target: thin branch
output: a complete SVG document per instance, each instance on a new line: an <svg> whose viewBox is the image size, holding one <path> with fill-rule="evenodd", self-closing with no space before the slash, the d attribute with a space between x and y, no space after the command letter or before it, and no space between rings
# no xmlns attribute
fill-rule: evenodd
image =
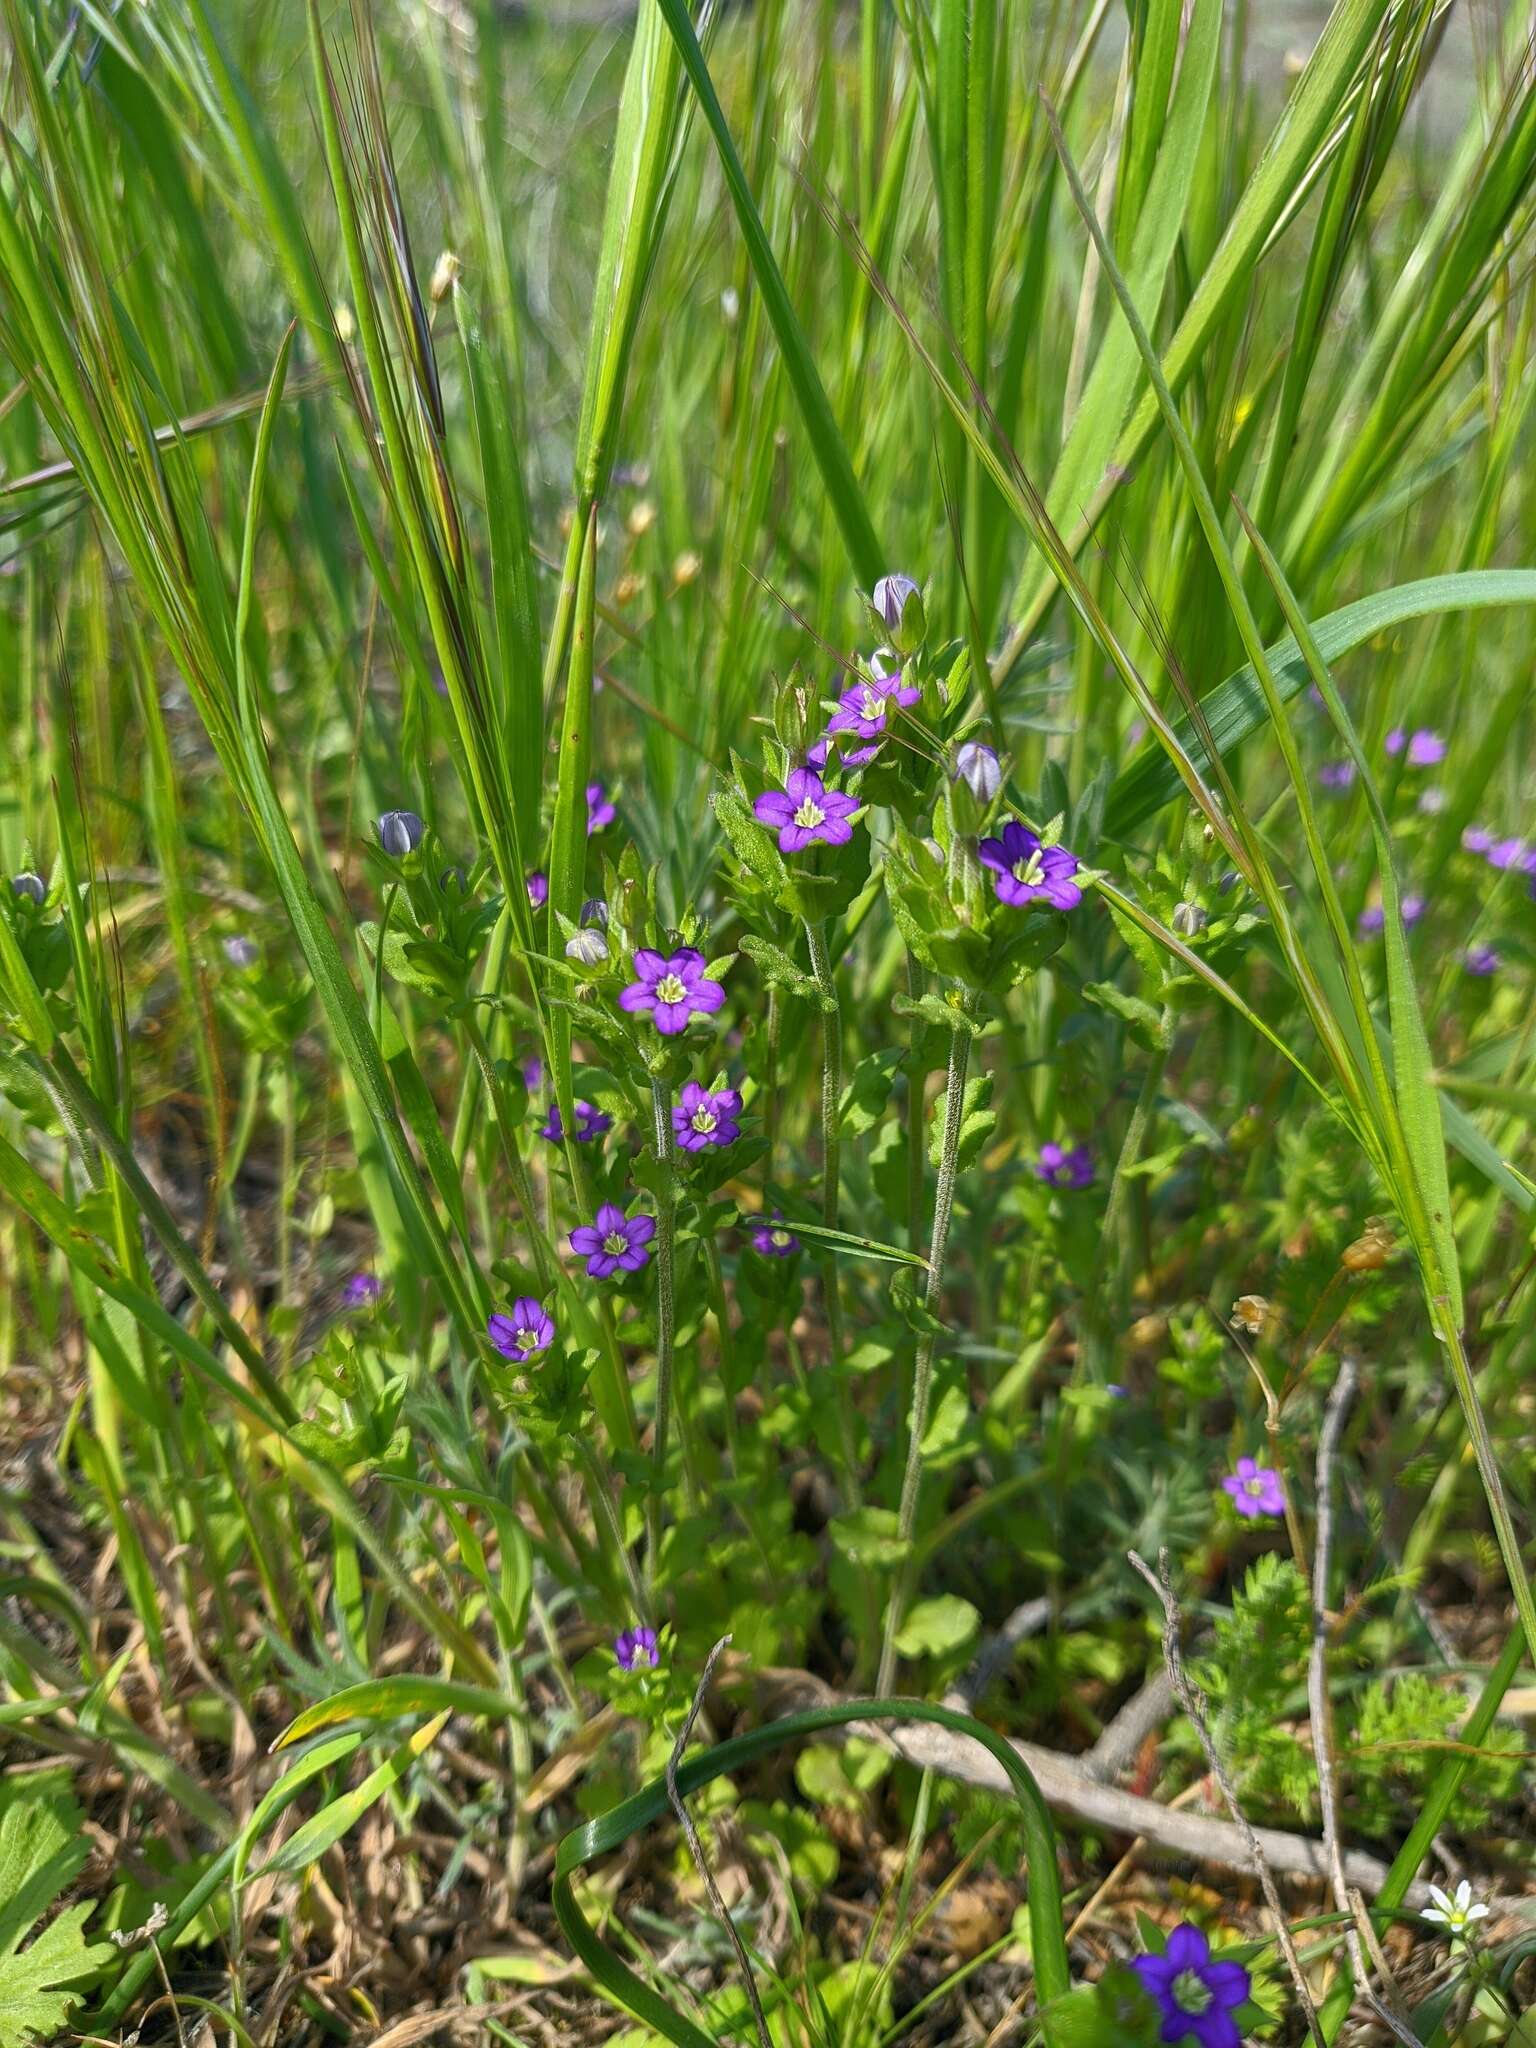
<svg viewBox="0 0 1536 2048"><path fill-rule="evenodd" d="M1129 1552L1129 1560L1159 1598L1164 1614L1163 1649L1169 1675L1179 1702L1194 1728L1212 1774L1247 1848L1250 1866L1260 1880L1276 1934L1316 2048L1328 2046L1275 1885L1274 1878L1258 1836L1239 1806L1234 1786L1210 1734L1202 1698L1183 1666L1180 1644L1181 1618L1165 1549L1160 1551L1157 1575L1135 1551Z"/></svg>
<svg viewBox="0 0 1536 2048"><path fill-rule="evenodd" d="M1343 1919L1345 1944L1358 1993L1404 2048L1423 2048L1415 2032L1374 1992L1342 1859L1327 1666L1329 1632L1327 1594L1333 1535L1333 1488L1334 1466L1342 1430L1359 1381L1357 1361L1346 1356L1342 1361L1326 1407L1316 1460L1316 1530L1312 1584L1312 1638L1308 1675L1308 1692L1313 1751L1318 1775L1321 1822L1335 1904Z"/></svg>
<svg viewBox="0 0 1536 2048"><path fill-rule="evenodd" d="M665 1773L669 1801L678 1820L716 1916L724 1926L741 1968L761 2048L774 2048L747 1950L719 1891L700 1838L678 1785L678 1770L704 1702L719 1658L733 1639L728 1633L717 1641L707 1657L691 1705L671 1751Z"/></svg>

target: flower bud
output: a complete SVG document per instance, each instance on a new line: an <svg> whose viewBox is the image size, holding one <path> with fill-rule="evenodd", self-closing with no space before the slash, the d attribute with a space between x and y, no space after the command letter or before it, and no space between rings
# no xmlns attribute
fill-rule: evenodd
<svg viewBox="0 0 1536 2048"><path fill-rule="evenodd" d="M603 964L608 956L607 940L601 931L593 927L585 927L573 934L567 941L564 949L566 957L588 967L595 968Z"/></svg>
<svg viewBox="0 0 1536 2048"><path fill-rule="evenodd" d="M680 588L687 587L697 580L702 571L703 565L701 556L695 551L690 549L679 553L673 564L672 572L674 584Z"/></svg>
<svg viewBox="0 0 1536 2048"><path fill-rule="evenodd" d="M900 654L911 654L921 646L926 634L926 618L921 590L912 578L894 572L879 579L871 593L869 615L875 630L889 641Z"/></svg>
<svg viewBox="0 0 1536 2048"><path fill-rule="evenodd" d="M606 930L609 920L608 906L603 898L592 898L584 901L581 907L579 922L583 927L594 927L600 930Z"/></svg>
<svg viewBox="0 0 1536 2048"><path fill-rule="evenodd" d="M12 877L11 886L14 895L30 900L40 908L45 903L47 895L47 884L42 876L32 871L23 871Z"/></svg>
<svg viewBox="0 0 1536 2048"><path fill-rule="evenodd" d="M1173 931L1186 938L1196 936L1205 929L1209 921L1207 912L1197 903L1186 900L1180 902L1174 909L1171 920Z"/></svg>
<svg viewBox="0 0 1536 2048"><path fill-rule="evenodd" d="M408 809L383 813L377 821L377 830L380 846L385 853L397 859L414 851L421 843L425 829L424 822L420 816Z"/></svg>
<svg viewBox="0 0 1536 2048"><path fill-rule="evenodd" d="M954 758L953 777L964 783L980 804L990 803L1001 789L1003 778L1002 766L996 751L984 743L968 740L957 749Z"/></svg>
<svg viewBox="0 0 1536 2048"><path fill-rule="evenodd" d="M350 344L356 333L355 318L350 307L344 304L337 304L334 310L334 326L337 337L343 346Z"/></svg>
<svg viewBox="0 0 1536 2048"><path fill-rule="evenodd" d="M248 969L254 966L259 958L260 949L256 941L245 935L234 935L223 940L223 952L230 965L238 969Z"/></svg>
<svg viewBox="0 0 1536 2048"><path fill-rule="evenodd" d="M454 251L445 249L438 256L430 282L430 295L434 304L441 304L452 292L462 272L462 262Z"/></svg>

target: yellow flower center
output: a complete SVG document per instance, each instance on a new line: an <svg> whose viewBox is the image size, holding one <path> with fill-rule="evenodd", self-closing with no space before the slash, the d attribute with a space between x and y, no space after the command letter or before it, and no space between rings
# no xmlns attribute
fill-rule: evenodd
<svg viewBox="0 0 1536 2048"><path fill-rule="evenodd" d="M520 1328L514 1332L516 1347L526 1351L535 1348L539 1340L536 1332L528 1328Z"/></svg>
<svg viewBox="0 0 1536 2048"><path fill-rule="evenodd" d="M823 822L826 814L811 798L807 797L800 804L793 816L793 823L798 827L811 830Z"/></svg>
<svg viewBox="0 0 1536 2048"><path fill-rule="evenodd" d="M718 1119L712 1111L706 1108L700 1107L693 1112L691 1120L692 1129L701 1134L708 1134L717 1128Z"/></svg>
<svg viewBox="0 0 1536 2048"><path fill-rule="evenodd" d="M603 1251L611 1256L621 1255L628 1250L628 1240L626 1234L621 1231L614 1231L607 1234L603 1240Z"/></svg>
<svg viewBox="0 0 1536 2048"><path fill-rule="evenodd" d="M867 687L863 691L862 706L862 715L865 720L872 720L883 717L884 713L882 698L871 688Z"/></svg>
<svg viewBox="0 0 1536 2048"><path fill-rule="evenodd" d="M1027 859L1015 863L1013 869L1014 878L1025 886L1036 886L1042 881L1044 873L1041 852L1037 848Z"/></svg>
<svg viewBox="0 0 1536 2048"><path fill-rule="evenodd" d="M791 1233L780 1227L772 1230L770 1234L771 1241L775 1247L782 1249L788 1247L792 1240Z"/></svg>
<svg viewBox="0 0 1536 2048"><path fill-rule="evenodd" d="M674 973L667 973L655 984L655 993L658 1000L670 1004L676 1004L685 1000L687 992L681 977Z"/></svg>
<svg viewBox="0 0 1536 2048"><path fill-rule="evenodd" d="M1252 1478L1244 1482L1244 1490L1249 1496L1257 1498L1266 1491L1265 1481L1257 1478Z"/></svg>

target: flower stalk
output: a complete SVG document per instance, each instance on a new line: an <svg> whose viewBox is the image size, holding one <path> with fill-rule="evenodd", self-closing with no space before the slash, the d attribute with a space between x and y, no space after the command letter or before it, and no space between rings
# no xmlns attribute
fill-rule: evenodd
<svg viewBox="0 0 1536 2048"><path fill-rule="evenodd" d="M654 1586L660 1543L660 1507L665 1482L673 1402L675 1311L675 1195L671 1093L667 1081L653 1074L651 1085L656 1155L663 1171L657 1191L657 1313L655 1411L652 1442L652 1481L647 1507L647 1576Z"/></svg>
<svg viewBox="0 0 1536 2048"><path fill-rule="evenodd" d="M823 1046L821 1112L823 1159L822 1223L831 1231L840 1228L840 1150L842 1075L842 1012L823 927L807 919L805 926L811 968L822 1002L822 1042ZM861 1505L862 1492L858 1476L857 1432L846 1378L839 1369L844 1347L839 1278L835 1254L825 1245L819 1252L819 1265L829 1337L829 1368L837 1375L838 1407L845 1480L851 1506Z"/></svg>
<svg viewBox="0 0 1536 2048"><path fill-rule="evenodd" d="M876 1691L878 1696L888 1696L894 1683L897 1638L910 1595L912 1576L909 1555L916 1524L923 1472L923 1446L927 1430L938 1330L932 1326L921 1338L913 1382L909 1440L898 1518L898 1538L904 1552L888 1606ZM926 1314L936 1321L941 1300L955 1188L971 1040L969 1017L975 998L966 997L965 1022L957 1024L951 1036L947 1066L943 1130L925 1295Z"/></svg>

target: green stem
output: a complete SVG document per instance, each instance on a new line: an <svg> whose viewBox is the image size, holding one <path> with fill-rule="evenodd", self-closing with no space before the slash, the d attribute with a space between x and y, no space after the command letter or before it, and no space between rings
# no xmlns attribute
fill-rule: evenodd
<svg viewBox="0 0 1536 2048"><path fill-rule="evenodd" d="M938 1175L925 1302L928 1317L936 1319L940 1305L957 1170L971 1032L959 1024L951 1035L947 1071L942 1145ZM898 1536L905 1557L910 1550L916 1525L923 1471L923 1453L938 1332L932 1329L922 1337L914 1378L908 1448L898 1520ZM877 1686L879 1696L888 1697L895 1677L897 1637L912 1587L913 1574L909 1560L901 1565L888 1608Z"/></svg>
<svg viewBox="0 0 1536 2048"><path fill-rule="evenodd" d="M822 1001L822 1072L821 1117L823 1149L823 1186L822 1219L827 1229L838 1230L840 1213L840 1142L843 1040L841 1007L827 946L825 928L808 920L805 925L811 967ZM836 1376L839 1421L846 1486L851 1507L859 1507L862 1498L858 1475L857 1432L847 1377L840 1370L844 1347L838 1267L834 1253L824 1248L818 1256L829 1342L829 1368Z"/></svg>
<svg viewBox="0 0 1536 2048"><path fill-rule="evenodd" d="M652 1454L652 1481L647 1507L648 1541L648 1581L654 1587L659 1552L661 1502L665 1484L673 1401L675 1302L674 1246L675 1200L670 1087L663 1079L653 1076L651 1084L656 1157L662 1168L657 1221L657 1353Z"/></svg>

